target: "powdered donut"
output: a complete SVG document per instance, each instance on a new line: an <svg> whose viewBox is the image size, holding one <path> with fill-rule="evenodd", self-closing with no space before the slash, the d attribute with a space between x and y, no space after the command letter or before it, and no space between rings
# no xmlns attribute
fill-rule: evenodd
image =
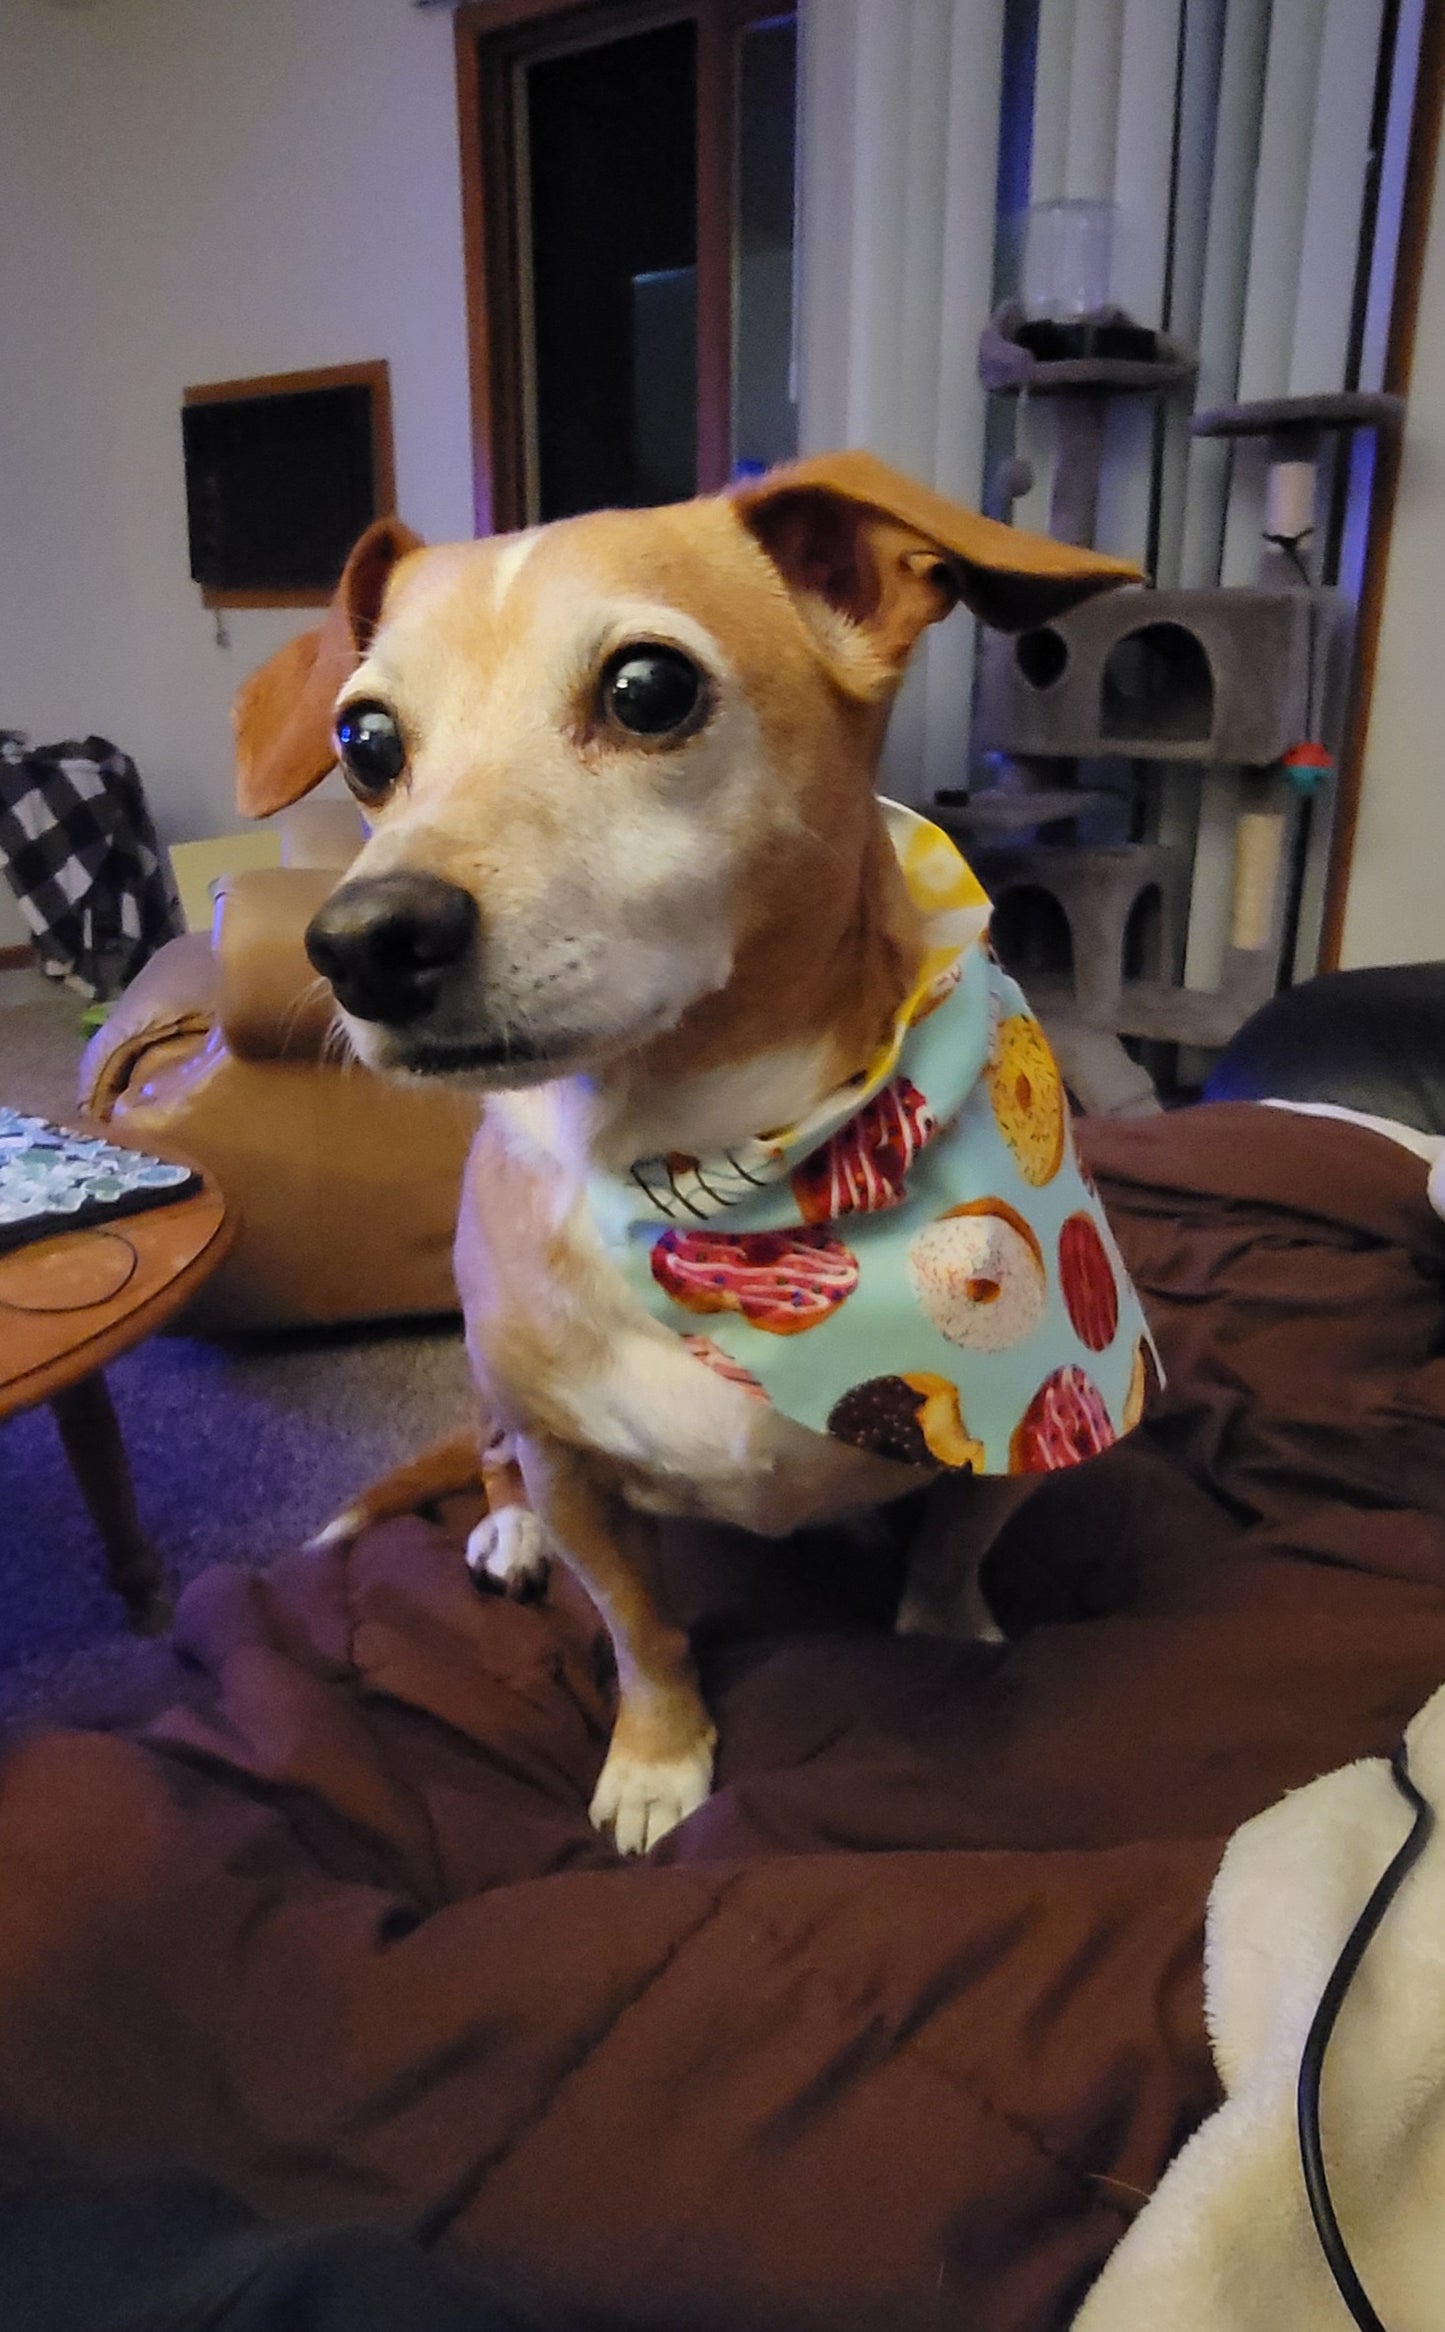
<svg viewBox="0 0 1445 2332"><path fill-rule="evenodd" d="M982 1445L969 1436L963 1421L957 1388L948 1380L927 1372L871 1379L850 1389L835 1405L828 1418L828 1430L837 1437L871 1453L911 1464L938 1463L957 1470L981 1470L985 1456Z"/></svg>
<svg viewBox="0 0 1445 2332"><path fill-rule="evenodd" d="M1058 1245L1058 1267L1061 1286L1069 1318L1081 1342L1092 1352L1101 1353L1113 1342L1118 1327L1119 1311L1118 1292L1111 1259L1092 1217L1080 1211L1068 1217L1061 1229Z"/></svg>
<svg viewBox="0 0 1445 2332"><path fill-rule="evenodd" d="M1063 1161L1066 1129L1066 1107L1062 1082L1041 1026L1029 1013L1006 1017L999 1027L996 1051L985 1072L994 1117L1024 1181L1037 1188L1049 1183L1058 1172Z"/></svg>
<svg viewBox="0 0 1445 2332"><path fill-rule="evenodd" d="M753 1325L772 1334L793 1335L814 1328L856 1289L859 1273L857 1262L847 1248L821 1227L727 1235L723 1232L667 1230L651 1249L652 1277L679 1306L694 1313L736 1312Z"/></svg>
<svg viewBox="0 0 1445 2332"><path fill-rule="evenodd" d="M1038 1390L1010 1441L1010 1471L1017 1474L1041 1473L1070 1467L1106 1450L1117 1438L1102 1394L1082 1370L1070 1363L1054 1372Z"/></svg>
<svg viewBox="0 0 1445 2332"><path fill-rule="evenodd" d="M1029 1225L1001 1199L987 1198L951 1210L916 1234L908 1249L908 1271L915 1298L930 1323L949 1341L977 1352L998 1352L1021 1342L1039 1326L1046 1302L1046 1277L1039 1242Z"/></svg>
<svg viewBox="0 0 1445 2332"><path fill-rule="evenodd" d="M828 1222L846 1213L883 1211L899 1204L904 1196L907 1171L918 1152L937 1132L937 1122L922 1093L904 1076L890 1082L852 1119L795 1170L790 1187L805 1223Z"/></svg>

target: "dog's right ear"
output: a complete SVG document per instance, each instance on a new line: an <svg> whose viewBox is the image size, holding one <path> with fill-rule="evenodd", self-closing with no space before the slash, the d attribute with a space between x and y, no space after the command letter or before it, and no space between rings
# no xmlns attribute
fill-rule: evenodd
<svg viewBox="0 0 1445 2332"><path fill-rule="evenodd" d="M332 732L334 699L370 643L393 570L405 556L423 547L422 539L393 516L375 521L352 550L323 623L288 643L245 681L233 699L232 721L236 739L236 799L241 814L258 819L292 804L317 785L336 761Z"/></svg>

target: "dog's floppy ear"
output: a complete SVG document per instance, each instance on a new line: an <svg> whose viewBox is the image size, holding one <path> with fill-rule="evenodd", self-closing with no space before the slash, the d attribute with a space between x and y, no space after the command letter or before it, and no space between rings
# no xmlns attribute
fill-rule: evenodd
<svg viewBox="0 0 1445 2332"><path fill-rule="evenodd" d="M1132 563L1019 530L970 512L859 449L801 459L733 492L742 520L770 556L832 654L845 685L865 696L882 695L897 681L920 632L962 600L989 625L1011 632L1046 622L1096 592L1143 578Z"/></svg>
<svg viewBox="0 0 1445 2332"><path fill-rule="evenodd" d="M323 623L288 643L244 682L233 700L232 719L236 740L237 806L242 814L257 819L293 804L318 783L336 761L332 737L333 706L339 690L366 650L393 567L408 553L423 547L420 538L393 516L375 521L352 550Z"/></svg>

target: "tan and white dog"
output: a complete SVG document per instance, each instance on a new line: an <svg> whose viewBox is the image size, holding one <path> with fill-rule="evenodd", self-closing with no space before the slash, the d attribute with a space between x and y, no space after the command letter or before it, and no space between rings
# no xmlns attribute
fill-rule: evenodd
<svg viewBox="0 0 1445 2332"><path fill-rule="evenodd" d="M507 1439L492 1458L488 1569L515 1587L536 1570L544 1541L514 1505L513 1455L541 1532L582 1575L616 1648L620 1707L592 1811L624 1851L645 1849L707 1796L715 1738L682 1635L661 1618L651 1586L656 1515L704 1515L774 1536L898 1498L929 1474L790 1421L699 1358L640 1304L602 1245L584 1199L589 1177L669 1154L705 1155L796 1120L862 1072L915 980L925 942L873 791L887 711L917 637L961 600L1004 629L1040 622L1136 570L975 517L857 452L805 461L728 494L673 507L592 514L494 540L427 549L394 520L378 522L353 552L327 621L252 678L237 701L241 806L256 815L300 797L339 757L371 836L307 938L361 1060L393 1076L445 1078L491 1095L466 1173L455 1259L478 1398Z"/></svg>

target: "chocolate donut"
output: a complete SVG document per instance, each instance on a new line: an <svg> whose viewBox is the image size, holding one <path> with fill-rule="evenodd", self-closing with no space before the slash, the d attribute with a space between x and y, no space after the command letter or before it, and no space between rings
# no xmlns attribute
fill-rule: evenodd
<svg viewBox="0 0 1445 2332"><path fill-rule="evenodd" d="M873 1454L915 1465L941 1464L956 1470L982 1470L985 1454L981 1445L969 1436L962 1417L957 1388L948 1380L925 1371L872 1379L853 1387L836 1402L828 1418L828 1430L835 1436Z"/></svg>
<svg viewBox="0 0 1445 2332"><path fill-rule="evenodd" d="M883 1376L853 1386L836 1402L827 1419L828 1431L838 1438L873 1454L915 1466L931 1462L920 1422L921 1400L902 1376Z"/></svg>

